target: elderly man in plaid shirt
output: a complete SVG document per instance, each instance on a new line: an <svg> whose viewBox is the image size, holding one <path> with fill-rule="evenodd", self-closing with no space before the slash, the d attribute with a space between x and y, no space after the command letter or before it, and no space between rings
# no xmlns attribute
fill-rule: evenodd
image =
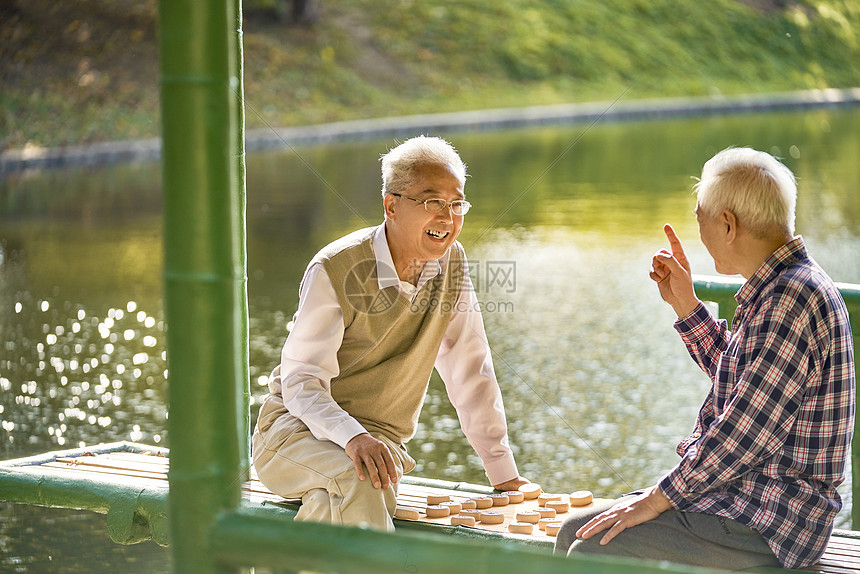
<svg viewBox="0 0 860 574"><path fill-rule="evenodd" d="M721 274L740 274L747 280L735 296L738 306L730 329L725 321L715 319L694 293L689 262L671 225L664 228L670 247L654 255L650 274L664 299L679 316L675 326L692 357L713 382L692 433L677 446L682 461L651 488L569 518L556 541L556 551L627 556L738 570L764 566L799 568L814 564L823 554L842 503L836 487L843 481L852 435L854 411L854 370L852 340L846 307L834 283L808 254L802 238L794 235L796 185L793 173L769 154L746 148L729 148L706 162L697 188L697 216L701 238Z"/></svg>

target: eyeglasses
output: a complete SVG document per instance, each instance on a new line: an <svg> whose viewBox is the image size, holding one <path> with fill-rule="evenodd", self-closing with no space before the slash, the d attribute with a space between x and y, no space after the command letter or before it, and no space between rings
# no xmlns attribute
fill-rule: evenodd
<svg viewBox="0 0 860 574"><path fill-rule="evenodd" d="M429 213L439 213L449 206L454 215L462 216L466 215L471 207L471 204L465 200L455 200L450 203L442 199L433 199L421 200L417 199L397 193L391 193L390 195L404 198L424 205L424 209Z"/></svg>

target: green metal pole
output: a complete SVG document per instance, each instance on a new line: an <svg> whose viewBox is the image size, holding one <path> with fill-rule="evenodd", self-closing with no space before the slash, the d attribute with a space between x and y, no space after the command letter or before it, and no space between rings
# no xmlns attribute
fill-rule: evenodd
<svg viewBox="0 0 860 574"><path fill-rule="evenodd" d="M241 383L236 380L241 353L242 325L239 296L245 273L241 267L240 206L237 142L237 88L239 84L235 26L236 0L159 0L165 240L165 305L168 329L170 481L169 518L174 571L185 573L234 571L219 567L210 549L209 537L216 515L239 504L241 483L244 475L237 430Z"/></svg>

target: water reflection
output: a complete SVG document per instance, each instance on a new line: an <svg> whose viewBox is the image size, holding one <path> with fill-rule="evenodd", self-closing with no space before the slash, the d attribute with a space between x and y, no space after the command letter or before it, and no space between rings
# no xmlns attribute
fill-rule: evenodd
<svg viewBox="0 0 860 574"><path fill-rule="evenodd" d="M164 426L167 412L165 401L166 358L163 321L138 308L135 302L127 302L123 308L109 308L103 317L92 315L82 306L54 297L34 299L29 291L21 291L13 306L11 316L4 317L3 325L14 325L14 331L8 331L0 360L0 386L6 399L2 409L12 409L2 427L9 434L2 450L11 453L32 452L60 447L71 448L104 441L105 434L128 440L161 443L164 432L142 432L141 428L156 429Z"/></svg>
<svg viewBox="0 0 860 574"><path fill-rule="evenodd" d="M860 194L860 111L799 113L560 128L450 136L469 165L468 198L474 205L460 238L468 253L509 418L510 437L522 473L551 490L590 489L605 497L650 484L675 463L674 444L689 431L707 385L672 330L673 312L661 302L646 273L651 254L664 243L660 226L670 220L686 243L695 272L715 272L697 237L690 187L703 162L728 145L748 145L779 154L800 178L797 225L817 260L839 281L860 282ZM129 166L106 169L20 174L0 182L0 455L7 459L58 448L128 439L169 446L162 291L161 189L157 165ZM298 301L298 282L311 255L332 239L381 219L378 157L392 141L298 149L302 159L283 151L248 156L248 244L252 420ZM434 376L411 449L421 476L485 483L480 463L463 436L440 381ZM27 553L26 529L47 528L44 511L5 506L0 542L0 565L7 566Z"/></svg>

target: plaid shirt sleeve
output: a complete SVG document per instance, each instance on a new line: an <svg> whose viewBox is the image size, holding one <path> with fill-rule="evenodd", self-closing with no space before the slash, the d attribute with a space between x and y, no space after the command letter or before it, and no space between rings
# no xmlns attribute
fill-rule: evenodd
<svg viewBox="0 0 860 574"><path fill-rule="evenodd" d="M697 421L695 432L679 445L680 463L661 480L660 487L676 508L683 509L702 495L740 477L781 448L792 426L801 403L809 368L810 333L808 320L789 308L775 307L759 310L747 325L742 319L736 332L729 332L725 321L717 321L701 304L693 314L675 324L691 355L712 380L713 387Z"/></svg>

